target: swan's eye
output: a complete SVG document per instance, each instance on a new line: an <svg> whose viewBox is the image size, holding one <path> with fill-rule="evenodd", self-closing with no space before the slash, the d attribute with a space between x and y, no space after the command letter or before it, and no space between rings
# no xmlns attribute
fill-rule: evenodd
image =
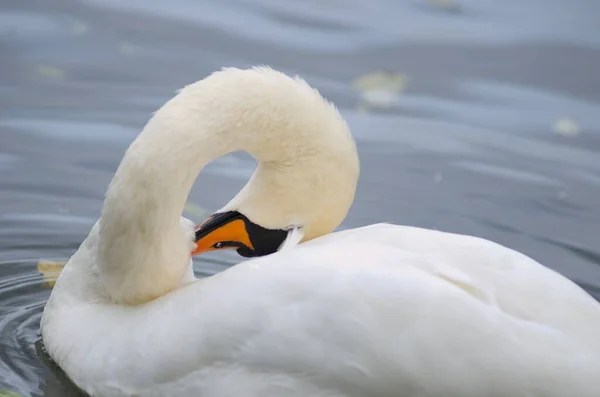
<svg viewBox="0 0 600 397"><path fill-rule="evenodd" d="M235 241L220 241L215 243L210 247L213 249L233 248L237 248L244 245L240 243Z"/></svg>

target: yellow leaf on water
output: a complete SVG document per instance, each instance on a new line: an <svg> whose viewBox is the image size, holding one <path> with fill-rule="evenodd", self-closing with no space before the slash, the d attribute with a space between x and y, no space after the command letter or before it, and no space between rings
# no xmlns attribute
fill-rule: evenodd
<svg viewBox="0 0 600 397"><path fill-rule="evenodd" d="M88 30L89 29L87 25L84 23L80 21L76 21L72 26L71 30L73 34L77 35L81 35L86 33Z"/></svg>
<svg viewBox="0 0 600 397"><path fill-rule="evenodd" d="M397 100L401 92L405 90L409 78L404 73L378 72L373 72L357 78L353 81L353 86L361 92L361 97L368 105L378 107L388 107Z"/></svg>
<svg viewBox="0 0 600 397"><path fill-rule="evenodd" d="M365 104L362 103L358 105L356 111L357 109L358 113L364 114L368 113L369 109L369 107Z"/></svg>
<svg viewBox="0 0 600 397"><path fill-rule="evenodd" d="M56 280L63 269L67 261L45 260L38 260L37 271L42 275L44 280L42 284L42 288L51 288L55 285ZM1 393L0 397L2 397Z"/></svg>
<svg viewBox="0 0 600 397"><path fill-rule="evenodd" d="M353 84L357 89L362 90L380 89L384 88L389 90L400 91L404 88L407 81L407 76L402 73L380 72L382 71L366 74L354 80Z"/></svg>
<svg viewBox="0 0 600 397"><path fill-rule="evenodd" d="M564 117L556 121L553 127L554 132L558 135L565 137L574 137L580 134L580 127L575 121L568 117Z"/></svg>
<svg viewBox="0 0 600 397"><path fill-rule="evenodd" d="M49 78L57 80L61 80L65 78L66 74L65 71L56 67L51 66L47 65L39 65L36 70L39 75Z"/></svg>
<svg viewBox="0 0 600 397"><path fill-rule="evenodd" d="M434 6L444 9L448 11L456 11L460 10L460 7L456 0L427 0L428 3Z"/></svg>
<svg viewBox="0 0 600 397"><path fill-rule="evenodd" d="M14 392L7 390L2 389L1 391L0 389L0 397L23 397L23 396L15 392Z"/></svg>
<svg viewBox="0 0 600 397"><path fill-rule="evenodd" d="M191 202L188 201L185 205L184 207L184 211L196 218L205 218L209 213L208 211Z"/></svg>

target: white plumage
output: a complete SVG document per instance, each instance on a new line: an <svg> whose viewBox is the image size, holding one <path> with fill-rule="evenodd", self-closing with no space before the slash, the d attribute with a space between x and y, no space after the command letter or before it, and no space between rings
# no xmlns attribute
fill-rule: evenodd
<svg viewBox="0 0 600 397"><path fill-rule="evenodd" d="M42 334L48 352L78 386L94 396L186 396L477 397L566 396L593 397L600 394L600 305L574 283L522 254L483 239L409 227L382 224L329 234L343 219L353 199L358 175L358 159L353 141L340 114L305 83L264 67L248 70L226 69L186 88L156 113L126 154L108 191L101 218L62 272L42 317ZM237 210L268 229L302 224L306 242L266 257L249 260L202 281L194 278L189 254L194 248L192 223L179 217L190 188L203 166L215 157L243 148L260 160L257 170L246 186L223 210Z"/></svg>

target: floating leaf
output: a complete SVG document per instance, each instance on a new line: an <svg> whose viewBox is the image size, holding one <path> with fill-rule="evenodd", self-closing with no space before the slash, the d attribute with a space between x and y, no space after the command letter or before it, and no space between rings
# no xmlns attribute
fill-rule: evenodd
<svg viewBox="0 0 600 397"><path fill-rule="evenodd" d="M47 65L41 65L37 67L37 73L42 76L53 79L57 80L61 80L65 78L66 74L63 70L56 67L51 66Z"/></svg>
<svg viewBox="0 0 600 397"><path fill-rule="evenodd" d="M63 269L67 261L43 260L38 260L37 271L43 276L44 280L42 284L42 288L52 288L55 284L56 280ZM0 397L2 397L1 393Z"/></svg>
<svg viewBox="0 0 600 397"><path fill-rule="evenodd" d="M460 11L460 6L457 2L456 0L427 0L427 2L431 5L445 10L446 11Z"/></svg>
<svg viewBox="0 0 600 397"><path fill-rule="evenodd" d="M382 89L387 89L397 91L399 91L403 89L407 80L407 76L402 73L380 72L374 72L362 76L354 80L353 84L359 90Z"/></svg>
<svg viewBox="0 0 600 397"><path fill-rule="evenodd" d="M196 218L205 218L209 213L208 211L198 206L193 203L188 201L185 205L184 207L184 211Z"/></svg>
<svg viewBox="0 0 600 397"><path fill-rule="evenodd" d="M567 117L564 117L555 122L553 129L556 134L565 137L574 137L580 134L580 130L579 125L573 120Z"/></svg>
<svg viewBox="0 0 600 397"><path fill-rule="evenodd" d="M2 389L0 389L0 397L23 397L23 396L15 392Z"/></svg>
<svg viewBox="0 0 600 397"><path fill-rule="evenodd" d="M353 81L354 87L359 90L364 101L369 105L377 107L389 107L392 103L396 101L400 93L405 90L408 79L406 75L402 73L380 72L375 72L361 76Z"/></svg>
<svg viewBox="0 0 600 397"><path fill-rule="evenodd" d="M79 20L72 25L72 33L76 35L80 35L85 34L88 30L89 29L87 25Z"/></svg>
<svg viewBox="0 0 600 397"><path fill-rule="evenodd" d="M368 107L367 105L361 103L361 104L358 105L357 108L358 113L364 114L368 113L369 108Z"/></svg>

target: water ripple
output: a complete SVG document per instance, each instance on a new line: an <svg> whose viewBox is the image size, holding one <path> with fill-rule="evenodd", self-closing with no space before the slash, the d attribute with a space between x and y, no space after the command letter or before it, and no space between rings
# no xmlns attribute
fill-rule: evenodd
<svg viewBox="0 0 600 397"><path fill-rule="evenodd" d="M41 392L44 370L36 363L38 362L34 344L38 337L39 322L43 308L48 296L48 291L41 290L42 276L33 269L30 262L24 261L10 264L16 268L28 270L0 278L0 328L0 373L5 374L0 381L0 389L4 388L18 392L24 395L36 395ZM5 261L0 266L4 268L8 265Z"/></svg>

